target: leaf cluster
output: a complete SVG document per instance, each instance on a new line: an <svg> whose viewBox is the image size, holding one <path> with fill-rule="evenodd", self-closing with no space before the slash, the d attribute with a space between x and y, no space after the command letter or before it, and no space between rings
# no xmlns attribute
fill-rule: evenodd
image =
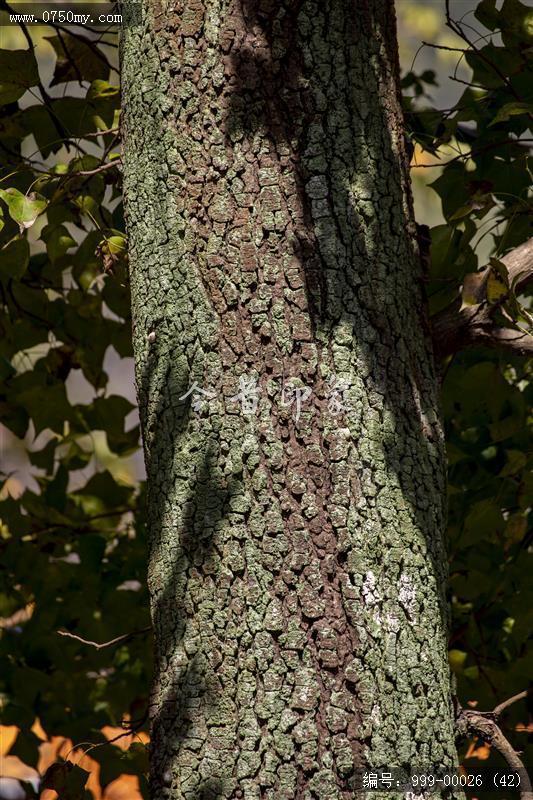
<svg viewBox="0 0 533 800"><path fill-rule="evenodd" d="M409 74L404 78L404 99L409 139L414 144L413 168L434 170L438 175L430 184L440 197L444 221L430 229L427 290L433 320L454 305L488 307L495 325L531 334L531 283L527 274L513 281L502 259L533 235L531 180L533 129L533 10L518 0L481 0L473 17L455 20L447 3L447 21L458 42L457 64L469 67L470 77L466 85L456 69L452 77L462 89L458 100L450 109L436 109L427 95L435 84L435 73ZM533 566L533 486L531 361L503 349L476 346L448 356L443 364L442 400L449 462L449 509L450 595L453 617L449 656L462 704L473 701L484 709L527 688L533 674L531 639L533 628L533 597L530 577ZM527 712L523 704L512 711L514 723L527 723ZM517 749L525 749L524 736L515 740Z"/></svg>
<svg viewBox="0 0 533 800"><path fill-rule="evenodd" d="M59 735L77 742L104 743L103 726L119 726L125 717L145 725L150 649L146 634L99 650L57 633L60 629L100 643L150 626L145 581L145 534L142 512L143 487L120 480L120 463L139 449L139 431L132 403L110 389L106 360L131 359L130 309L122 202L118 128L120 111L114 64L115 37L72 32L56 27L52 36L40 37L25 29L27 49L0 51L0 407L2 424L23 446L28 464L24 475L3 474L0 502L0 722L20 728L11 753L33 767L37 764L40 740L31 729L37 718L47 736ZM101 764L100 782L103 787L124 772L143 773L144 761L111 745L94 748L90 755ZM52 788L71 800L85 797L87 773L66 760L47 772L40 789ZM54 59L53 77L47 90L41 75L50 59Z"/></svg>

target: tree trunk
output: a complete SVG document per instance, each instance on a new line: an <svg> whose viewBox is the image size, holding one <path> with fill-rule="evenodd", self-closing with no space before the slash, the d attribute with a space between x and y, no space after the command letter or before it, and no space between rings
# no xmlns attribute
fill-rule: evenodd
<svg viewBox="0 0 533 800"><path fill-rule="evenodd" d="M366 767L441 769L456 764L446 647L445 558L443 546L445 467L434 374L413 225L398 95L398 70L394 10L391 0L177 0L171 7L149 0L143 24L126 31L122 45L124 109L124 184L130 251L136 373L148 478L149 582L156 647L152 701L151 785L153 799L261 798L329 800L354 797L354 771Z"/></svg>

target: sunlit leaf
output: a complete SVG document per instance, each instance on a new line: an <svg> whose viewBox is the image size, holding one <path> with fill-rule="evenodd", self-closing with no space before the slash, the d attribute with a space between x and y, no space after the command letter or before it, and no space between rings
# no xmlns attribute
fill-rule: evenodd
<svg viewBox="0 0 533 800"><path fill-rule="evenodd" d="M527 115L531 116L533 113L533 104L521 102L510 102L512 103L507 103L498 110L498 112L488 126L492 126L499 123L504 122L515 116Z"/></svg>
<svg viewBox="0 0 533 800"><path fill-rule="evenodd" d="M7 204L10 216L13 220L19 224L21 230L31 227L37 218L45 209L47 205L47 200L35 192L24 194L13 187L8 189L0 189L0 198Z"/></svg>

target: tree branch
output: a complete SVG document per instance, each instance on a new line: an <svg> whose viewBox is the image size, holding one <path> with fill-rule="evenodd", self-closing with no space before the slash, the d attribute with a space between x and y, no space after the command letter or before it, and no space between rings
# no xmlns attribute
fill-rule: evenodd
<svg viewBox="0 0 533 800"><path fill-rule="evenodd" d="M520 775L520 800L533 800L533 790L528 773L519 755L506 738L497 723L498 719L504 711L516 702L527 698L530 690L525 690L497 705L492 712L482 712L464 709L458 706L456 718L456 728L459 736L473 735L494 746L502 755L511 769Z"/></svg>
<svg viewBox="0 0 533 800"><path fill-rule="evenodd" d="M478 345L501 348L519 355L533 354L533 336L529 333L511 328L503 328L494 321L493 316L497 306L489 304L486 299L486 282L492 266L488 265L477 274L481 292L478 304L462 307L462 298L457 298L447 307L435 315L431 321L435 353L439 359L451 355L467 347ZM526 242L513 250L501 259L507 268L509 283L515 293L519 293L529 283L533 280L533 237Z"/></svg>
<svg viewBox="0 0 533 800"><path fill-rule="evenodd" d="M497 717L498 717L509 707L516 702L527 698L529 694L529 690L525 690L519 693L505 701L501 703L495 707L492 713Z"/></svg>
<svg viewBox="0 0 533 800"><path fill-rule="evenodd" d="M95 175L107 170L118 166L122 163L120 158L116 158L109 162L102 164L98 167L91 170L87 170L77 171L72 173L67 177L88 176Z"/></svg>
<svg viewBox="0 0 533 800"><path fill-rule="evenodd" d="M520 786L519 790L521 800L533 800L533 790L530 778L524 764L516 751L504 735L496 722L502 711L515 702L526 697L529 693L525 691L496 706L492 712L482 712L464 709L459 706L456 721L456 730L460 736L473 735L480 738L497 749L506 761L512 771L517 772L520 778Z"/></svg>

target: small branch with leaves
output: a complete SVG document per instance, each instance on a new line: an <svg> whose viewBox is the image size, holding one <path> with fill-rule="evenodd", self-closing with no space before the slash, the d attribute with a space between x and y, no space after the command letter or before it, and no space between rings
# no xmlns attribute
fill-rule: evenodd
<svg viewBox="0 0 533 800"><path fill-rule="evenodd" d="M529 355L533 353L533 336L530 331L518 326L506 306L508 300L516 304L516 297L533 279L533 237L498 260L493 260L482 270L466 277L461 295L448 306L433 317L431 322L435 353L441 359L454 354L469 346L482 345L499 348L518 355ZM496 300L491 295L491 281L500 281L500 288ZM511 327L504 327L495 318L499 311Z"/></svg>

